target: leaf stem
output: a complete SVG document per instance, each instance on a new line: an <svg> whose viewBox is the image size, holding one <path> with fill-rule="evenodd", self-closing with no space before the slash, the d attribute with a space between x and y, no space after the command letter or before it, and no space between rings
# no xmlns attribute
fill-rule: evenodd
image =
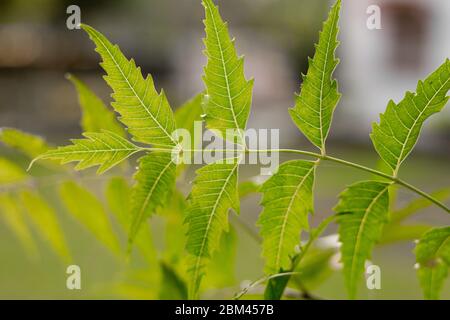
<svg viewBox="0 0 450 320"><path fill-rule="evenodd" d="M235 150L236 152L251 153L290 153L303 155L313 157L319 160L334 162L342 165L360 170L382 177L404 187L430 201L442 209L447 213L450 213L450 208L436 198L399 178L365 166L355 163L338 158L313 152L294 149L246 149L244 150ZM199 149L190 149L183 152L203 152L207 151L222 152L229 152L229 149L213 149L209 150ZM157 148L143 148L140 150L153 151L171 152L171 149Z"/></svg>
<svg viewBox="0 0 450 320"><path fill-rule="evenodd" d="M392 181L397 184L402 186L427 199L448 213L450 213L450 209L444 204L437 199L427 193L408 183L398 178L374 169L358 164L334 157L307 151L292 149L277 149L257 150L253 149L246 152L255 152L259 153L266 152L292 153L304 155L313 157L327 161L338 163L346 166L354 168L374 174Z"/></svg>

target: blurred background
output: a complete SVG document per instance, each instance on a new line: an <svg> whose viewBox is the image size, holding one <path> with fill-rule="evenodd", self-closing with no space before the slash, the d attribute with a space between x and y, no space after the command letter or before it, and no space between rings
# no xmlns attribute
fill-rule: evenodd
<svg viewBox="0 0 450 320"><path fill-rule="evenodd" d="M201 77L206 60L203 54L203 8L198 0L83 0L0 0L0 127L13 127L42 136L55 144L80 136L79 120L80 114L76 92L64 76L68 71L81 78L106 102L110 101L110 91L102 79L103 73L98 64L99 58L86 34L80 30L68 30L66 26L66 8L73 3L81 7L81 21L93 26L119 45L127 57L133 57L144 73L152 73L158 88L164 88L174 109L203 89ZM417 82L439 66L450 54L450 0L343 0L339 55L341 62L336 72L343 97L336 111L329 139L330 152L349 160L373 166L378 163L369 138L372 122L377 121L391 97L398 102L407 90L414 90ZM307 73L307 56L312 56L319 31L330 6L329 0L216 0L235 38L239 54L244 54L246 76L256 78L249 128L280 128L280 146L308 149L309 145L290 119L287 110L294 105L294 93L299 91L301 73ZM0 225L0 298L68 298L97 297L92 287L76 293L65 289L65 273L51 253L44 253L39 261L30 261L20 252L8 230ZM401 174L408 181L430 192L450 184L450 112L448 108L427 122L417 147ZM421 294L414 271L413 242L408 242L382 248L376 252L375 259L383 271L383 290L365 293L368 298L420 298ZM353 170L326 164L319 171L316 215L313 224L330 214L338 193L345 185L368 176ZM89 246L89 239L76 240L74 249L88 270L88 277L94 282L109 281L118 268L106 252ZM246 235L239 234L237 277L240 281L255 280L255 274L260 274L261 262L259 248L246 242ZM341 274L336 273L329 281L317 288L317 292L327 298L345 298ZM259 211L257 195L243 201L243 219L253 226ZM367 9L372 4L380 5L382 30L370 30L366 27ZM431 224L449 225L449 219L433 207L415 219ZM402 190L399 194L399 207L414 196ZM80 231L72 223L65 223L68 234L76 235ZM257 173L257 169L249 166L242 175L250 177ZM8 150L0 147L0 156L15 157ZM444 297L450 298L450 290L445 290Z"/></svg>

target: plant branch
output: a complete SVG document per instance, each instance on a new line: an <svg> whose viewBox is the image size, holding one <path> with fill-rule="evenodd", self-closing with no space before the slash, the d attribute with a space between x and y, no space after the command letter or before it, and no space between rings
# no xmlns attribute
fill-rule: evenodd
<svg viewBox="0 0 450 320"><path fill-rule="evenodd" d="M338 163L346 166L354 168L374 174L392 181L397 184L402 186L427 199L448 213L450 213L450 209L444 204L440 201L429 194L406 182L398 178L374 169L341 159L334 157L306 151L293 149L269 149L267 150L248 150L248 152L254 152L258 153L267 152L292 153L304 155L313 157L327 161Z"/></svg>

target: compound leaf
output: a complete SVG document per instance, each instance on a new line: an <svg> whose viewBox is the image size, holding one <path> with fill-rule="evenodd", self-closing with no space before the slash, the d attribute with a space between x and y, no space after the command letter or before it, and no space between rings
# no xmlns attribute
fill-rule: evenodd
<svg viewBox="0 0 450 320"><path fill-rule="evenodd" d="M128 132L133 136L135 141L151 144L156 146L169 147L173 146L177 144L177 139L172 136L172 134L176 128L173 113L163 90L159 95L155 88L152 77L150 75L144 78L139 67L137 67L133 59L129 60L123 55L118 46L110 43L106 37L91 27L83 24L82 27L89 35L91 39L96 45L96 50L103 59L101 65L107 74L104 78L114 92L112 96L115 100L112 104L113 108L121 115L120 121L128 127Z"/></svg>
<svg viewBox="0 0 450 320"><path fill-rule="evenodd" d="M344 265L344 273L345 281L349 296L353 300L356 296L356 291L358 282L361 278L364 272L365 261L370 258L372 249L377 241L381 238L384 225L388 218L389 199L388 188L390 184L382 182L372 181L363 181L352 185L339 195L340 200L334 211L339 214L337 220L339 227L339 239L342 244L341 249L341 258Z"/></svg>
<svg viewBox="0 0 450 320"><path fill-rule="evenodd" d="M388 105L384 114L381 114L379 123L374 123L371 138L375 148L382 159L386 162L396 175L402 163L413 149L418 139L422 127L425 121L432 115L440 111L446 104L448 100L447 92L450 90L450 60L447 59L441 66L424 80L419 82L415 93L407 92L403 100L397 104L391 100Z"/></svg>
<svg viewBox="0 0 450 320"><path fill-rule="evenodd" d="M225 138L227 129L234 129L234 134L230 137L232 141L244 146L245 144L243 133L249 116L252 98L253 80L247 81L244 74L244 64L243 57L238 57L235 49L234 42L229 35L227 23L222 20L218 8L214 4L212 0L203 0L203 4L206 17L204 21L205 27L206 37L204 41L206 48L205 53L208 59L204 72L203 80L206 86L206 99L205 103L206 111L206 119L207 127L212 130L218 132L221 136Z"/></svg>
<svg viewBox="0 0 450 320"><path fill-rule="evenodd" d="M308 213L313 213L313 190L315 170L315 162L299 160L294 160L283 163L275 174L262 185L261 190L263 194L262 203L264 209L260 216L258 223L261 227L261 234L263 238L263 255L266 260L266 271L268 274L280 272L281 269L288 269L291 265L291 261L290 257L295 253L294 249L300 242L300 236L301 230L308 229Z"/></svg>
<svg viewBox="0 0 450 320"><path fill-rule="evenodd" d="M416 259L419 266L418 275L425 299L438 300L445 281L448 275L448 270L450 267L450 227L444 227L442 228L435 228L425 233L418 243L415 249Z"/></svg>
<svg viewBox="0 0 450 320"><path fill-rule="evenodd" d="M325 141L329 132L334 110L341 96L338 90L337 81L332 79L333 73L339 61L335 56L335 52L338 45L337 37L339 30L338 24L341 1L339 0L332 8L320 34L319 41L316 47L316 51L313 59L309 58L309 68L306 76L303 76L303 82L300 93L297 97L295 107L289 110L292 119L298 127L312 143L323 151L325 150Z"/></svg>

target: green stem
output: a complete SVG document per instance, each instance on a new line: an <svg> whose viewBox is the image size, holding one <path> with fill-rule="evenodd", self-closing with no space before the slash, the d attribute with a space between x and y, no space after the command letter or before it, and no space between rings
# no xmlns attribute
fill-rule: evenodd
<svg viewBox="0 0 450 320"><path fill-rule="evenodd" d="M264 152L294 153L313 157L327 161L338 163L346 166L354 168L374 174L392 181L406 188L427 199L448 213L450 213L450 209L444 204L432 196L410 184L400 179L390 175L374 169L370 168L351 162L341 159L333 157L312 152L305 151L292 149L271 149L266 150L248 150L248 152L255 152L259 153Z"/></svg>
<svg viewBox="0 0 450 320"><path fill-rule="evenodd" d="M371 168L358 164L334 157L313 152L294 149L246 149L244 150L235 150L238 152L240 151L246 153L290 153L303 155L313 157L321 160L333 162L349 167L357 169L382 177L402 186L427 199L448 213L450 213L450 209L443 203L429 194L406 182L396 177ZM171 149L155 148L142 148L142 150L153 151L166 151L171 152ZM206 150L200 149L191 149L183 151L187 152L203 152ZM214 149L215 152L229 152L229 149Z"/></svg>

